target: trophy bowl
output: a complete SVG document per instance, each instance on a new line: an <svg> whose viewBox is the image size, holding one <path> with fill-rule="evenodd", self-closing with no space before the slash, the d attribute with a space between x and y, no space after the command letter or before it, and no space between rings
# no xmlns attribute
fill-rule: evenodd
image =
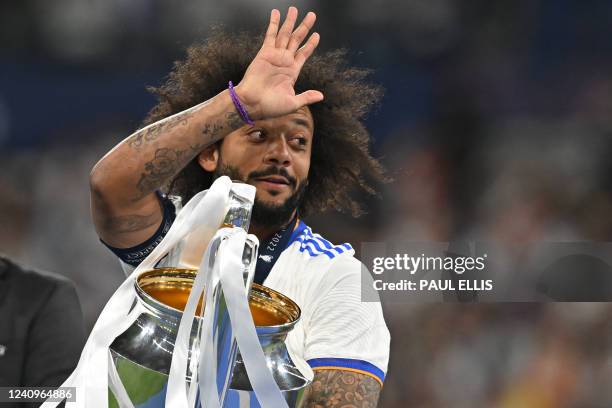
<svg viewBox="0 0 612 408"><path fill-rule="evenodd" d="M136 407L143 408L163 407L175 340L181 317L191 290L197 271L193 269L177 268L160 268L141 273L134 285L138 301L143 307L143 311L132 325L114 340L110 349L119 376L130 398ZM298 321L301 313L297 304L286 296L269 288L253 283L249 295L249 307L256 327L256 331L273 376L290 407L298 407L302 404L305 388L310 382L293 363L286 348L285 339ZM252 406L257 406L256 396L252 390L244 365L231 334L231 326L224 301L221 297L218 314L215 319L215 336L218 340L217 353L221 368L217 372L217 380L224 407L238 407L248 403ZM196 345L198 324L193 324L188 359L200 349ZM109 406L118 406L113 394L109 391ZM229 389L224 393L221 384L229 379ZM196 316L200 315L202 298L197 308ZM200 317L195 317L195 323L199 323ZM188 370L187 379L192 375Z"/></svg>

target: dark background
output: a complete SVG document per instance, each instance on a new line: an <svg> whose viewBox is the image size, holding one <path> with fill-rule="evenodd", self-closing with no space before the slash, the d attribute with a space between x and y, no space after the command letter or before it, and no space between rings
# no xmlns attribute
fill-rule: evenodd
<svg viewBox="0 0 612 408"><path fill-rule="evenodd" d="M387 93L380 107L368 119L375 153L385 164L396 181L383 189L379 199L368 199L368 215L356 220L340 214L329 214L309 220L314 229L336 242L350 241L359 251L360 242L401 240L442 241L470 238L494 242L506 251L509 265L520 265L521 254L514 245L542 241L609 241L612 233L612 23L612 1L476 1L436 0L322 1L294 1L303 15L307 9L317 11L322 50L347 47L353 64L374 69L373 80L384 84ZM123 276L114 257L99 243L89 216L88 175L94 163L117 142L131 133L155 102L144 87L159 84L192 41L204 38L212 25L221 23L232 29L264 29L271 7L285 11L289 2L229 0L223 2L152 0L4 0L0 7L0 250L26 264L64 274L76 281L89 328ZM491 304L470 305L442 304L384 305L392 337L391 359L381 407L609 407L612 403L612 307L606 303Z"/></svg>

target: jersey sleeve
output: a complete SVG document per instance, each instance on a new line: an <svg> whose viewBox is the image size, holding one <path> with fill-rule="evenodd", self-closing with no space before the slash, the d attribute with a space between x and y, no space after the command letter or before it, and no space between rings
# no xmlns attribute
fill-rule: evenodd
<svg viewBox="0 0 612 408"><path fill-rule="evenodd" d="M313 370L334 369L353 371L368 375L383 383L389 359L390 335L384 319L380 302L361 302L362 264L353 257L344 257L348 259L341 260L329 271L320 288L320 296L308 321L307 335L305 339L304 357ZM365 279L371 279L369 272L365 271Z"/></svg>
<svg viewBox="0 0 612 408"><path fill-rule="evenodd" d="M109 245L102 240L99 240L118 257L122 263L130 267L135 268L144 260L163 239L167 233L175 219L176 215L176 209L172 201L166 196L157 191L157 196L162 206L163 212L163 219L158 229L151 237L141 244L128 248L116 248Z"/></svg>

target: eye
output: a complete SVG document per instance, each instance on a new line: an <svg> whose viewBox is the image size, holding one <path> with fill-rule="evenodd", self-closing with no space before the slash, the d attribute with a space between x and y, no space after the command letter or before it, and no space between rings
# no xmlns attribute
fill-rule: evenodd
<svg viewBox="0 0 612 408"><path fill-rule="evenodd" d="M265 139L265 135L263 131L259 130L253 130L247 134L249 141L256 143L263 142Z"/></svg>
<svg viewBox="0 0 612 408"><path fill-rule="evenodd" d="M290 143L297 147L301 148L305 148L308 144L308 140L305 136L301 135L296 135L290 139Z"/></svg>

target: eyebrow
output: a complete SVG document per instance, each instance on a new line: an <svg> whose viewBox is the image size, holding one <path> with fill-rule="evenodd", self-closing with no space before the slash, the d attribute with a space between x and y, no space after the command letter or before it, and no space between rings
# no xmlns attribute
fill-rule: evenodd
<svg viewBox="0 0 612 408"><path fill-rule="evenodd" d="M311 126L310 122L304 119L298 118L292 118L292 122L297 125L300 126L302 126L310 130L312 130L312 126Z"/></svg>

